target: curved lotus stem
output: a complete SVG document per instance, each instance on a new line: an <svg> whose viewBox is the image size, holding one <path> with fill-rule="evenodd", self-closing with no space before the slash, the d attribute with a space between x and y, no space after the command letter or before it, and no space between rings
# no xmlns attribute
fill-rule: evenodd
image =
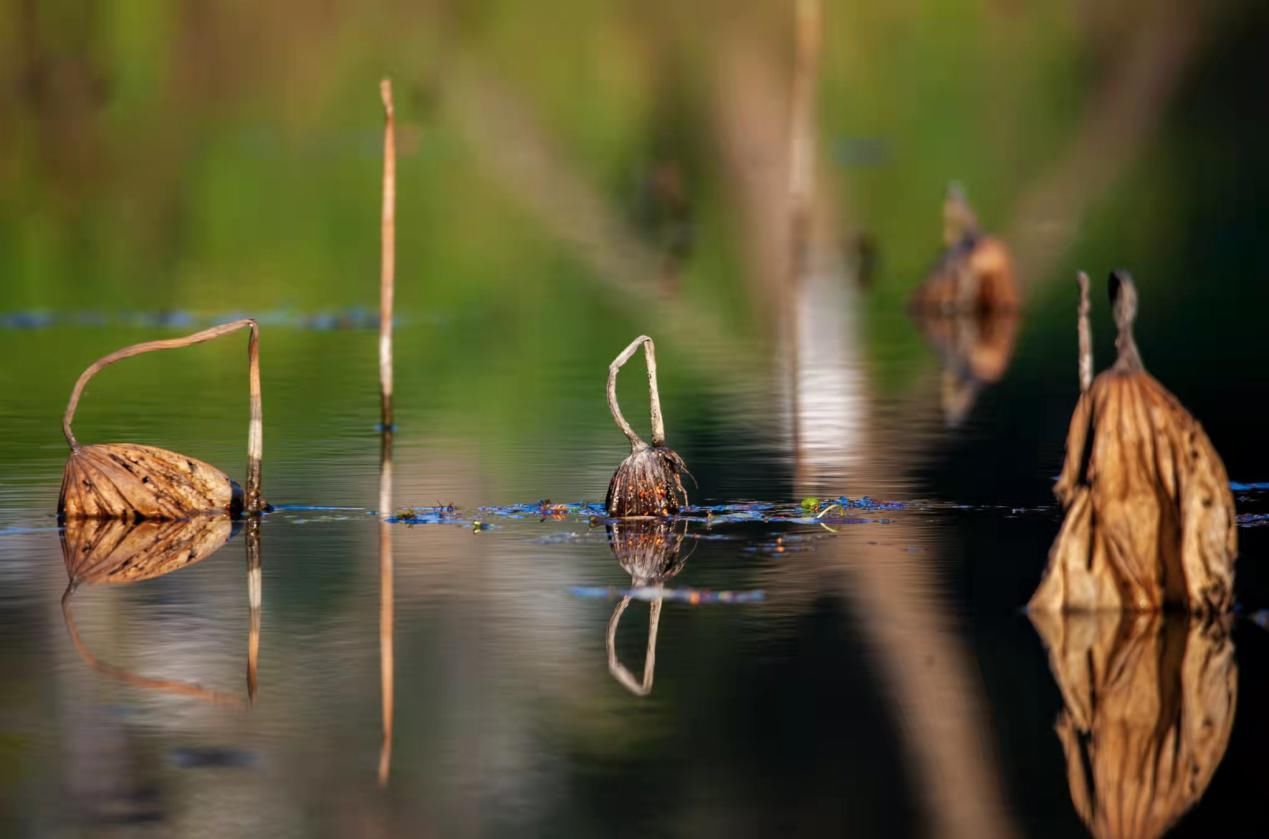
<svg viewBox="0 0 1269 839"><path fill-rule="evenodd" d="M1076 277L1079 290L1078 319L1079 374L1080 388L1081 392L1087 392L1091 386L1093 375L1093 363L1091 329L1089 319L1090 312L1089 291L1089 276L1081 270Z"/></svg>
<svg viewBox="0 0 1269 839"><path fill-rule="evenodd" d="M650 337L643 335L633 340L614 360L610 365L607 383L607 399L610 410L615 422L630 442L633 451L648 447L646 443L635 433L623 415L618 405L616 391L617 375L620 369L633 355L642 343L644 349L649 385L650 415L652 431L652 446L662 446L665 442L665 431L658 390L654 343Z"/></svg>
<svg viewBox="0 0 1269 839"><path fill-rule="evenodd" d="M107 676L137 687L156 690L199 699L217 705L241 708L245 705L240 697L205 688L195 683L146 677L102 662L88 649L80 637L71 613L70 600L76 586L72 582L64 592L61 602L65 625L73 645L80 657L93 669Z"/></svg>
<svg viewBox="0 0 1269 839"><path fill-rule="evenodd" d="M658 598L650 604L649 629L642 682L636 681L632 674L618 659L615 646L615 637L619 622L632 598L626 595L615 609L609 621L606 642L609 669L614 678L636 696L647 696L652 691L655 669L655 652L657 635L662 604L662 599Z"/></svg>
<svg viewBox="0 0 1269 839"><path fill-rule="evenodd" d="M260 490L262 475L262 403L259 364L259 327L254 319L247 318L216 326L184 337L143 342L120 349L97 360L81 374L72 391L63 418L63 433L73 453L80 448L71 426L78 403L86 386L92 377L106 367L118 361L152 351L183 348L200 343L246 328L251 329L248 347L250 415L248 442L248 462L244 508L248 514L259 513L263 505Z"/></svg>

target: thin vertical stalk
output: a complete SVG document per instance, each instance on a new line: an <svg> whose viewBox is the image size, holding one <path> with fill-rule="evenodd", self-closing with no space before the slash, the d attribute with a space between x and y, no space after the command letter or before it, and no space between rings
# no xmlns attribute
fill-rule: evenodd
<svg viewBox="0 0 1269 839"><path fill-rule="evenodd" d="M805 224L813 194L816 148L816 133L815 104L821 43L822 15L821 0L796 0L795 61L790 122L790 161L789 184L795 230Z"/></svg>
<svg viewBox="0 0 1269 839"><path fill-rule="evenodd" d="M121 360L154 351L183 348L197 344L246 328L250 329L248 349L250 415L248 441L248 459L245 509L248 514L260 513L263 506L261 495L263 434L262 427L262 397L259 364L259 327L254 319L247 318L216 326L184 337L158 340L131 345L104 356L83 371L72 390L63 419L63 433L72 451L78 451L80 446L72 430L72 422L80 399L89 381L104 368Z"/></svg>
<svg viewBox="0 0 1269 839"><path fill-rule="evenodd" d="M379 83L385 116L381 230L380 334L379 343L379 357L381 396L381 428L390 430L394 424L393 403L393 327L395 264L395 208L396 198L395 175L396 166L395 123L391 81L385 78Z"/></svg>
<svg viewBox="0 0 1269 839"><path fill-rule="evenodd" d="M394 714L394 565L392 539L392 526L388 521L392 508L392 456L393 440L390 431L382 436L379 505L380 622L380 650L382 737L378 773L379 785L386 785L390 775Z"/></svg>
<svg viewBox="0 0 1269 839"><path fill-rule="evenodd" d="M1081 394L1087 392L1091 387L1093 376L1093 359L1090 321L1089 278L1085 272L1081 271L1077 277L1079 291L1078 320L1077 324L1079 356L1079 377Z"/></svg>
<svg viewBox="0 0 1269 839"><path fill-rule="evenodd" d="M610 365L607 383L607 399L610 410L615 422L631 443L632 451L648 446L633 430L619 408L616 392L617 376L620 369L633 355L641 344L644 348L649 387L650 413L653 446L664 446L666 437L664 422L660 404L654 344L649 336L638 336L614 360Z"/></svg>

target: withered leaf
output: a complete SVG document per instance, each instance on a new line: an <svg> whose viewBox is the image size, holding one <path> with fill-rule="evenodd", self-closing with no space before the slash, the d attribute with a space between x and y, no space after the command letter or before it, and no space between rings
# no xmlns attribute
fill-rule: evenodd
<svg viewBox="0 0 1269 839"><path fill-rule="evenodd" d="M1065 703L1055 727L1066 758L1071 799L1082 820L1098 839L1143 839L1160 836L1203 796L1228 746L1235 714L1238 674L1226 620L1138 613L1061 614L1043 611L1031 617L1049 652L1051 668Z"/></svg>
<svg viewBox="0 0 1269 839"><path fill-rule="evenodd" d="M160 448L136 444L116 443L81 446L72 452L66 463L58 505L58 518L66 520L77 518L154 519L183 519L206 513L239 514L244 506L242 489L220 470L198 459Z"/></svg>

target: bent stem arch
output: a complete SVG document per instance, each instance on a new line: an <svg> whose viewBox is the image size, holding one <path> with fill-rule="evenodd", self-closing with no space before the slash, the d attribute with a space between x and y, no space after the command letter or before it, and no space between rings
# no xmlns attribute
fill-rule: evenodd
<svg viewBox="0 0 1269 839"><path fill-rule="evenodd" d="M606 646L609 671L627 690L638 696L648 696L652 690L654 678L657 635L662 604L662 599L658 598L650 604L649 628L642 681L637 681L632 674L619 660L616 652L615 639L618 625L632 598L628 596L622 598L610 618L606 639Z"/></svg>
<svg viewBox="0 0 1269 839"><path fill-rule="evenodd" d="M259 327L255 320L247 318L216 326L184 337L143 342L120 349L97 360L81 374L71 393L62 423L64 435L72 451L78 451L80 446L72 430L72 423L77 406L84 390L91 378L107 366L124 359L153 351L183 348L217 338L245 328L250 330L248 349L250 414L248 442L248 461L244 508L249 515L261 512L263 505L260 488L262 477L262 403L259 364Z"/></svg>
<svg viewBox="0 0 1269 839"><path fill-rule="evenodd" d="M646 448L648 444L637 435L622 414L617 399L617 376L620 369L634 354L641 344L644 350L648 377L652 436L651 445L656 446L665 445L665 431L658 391L654 343L650 337L644 335L635 339L610 363L607 384L607 400L610 411L617 425L630 442L633 451Z"/></svg>
<svg viewBox="0 0 1269 839"><path fill-rule="evenodd" d="M106 676L138 688L147 689L198 699L214 705L238 708L244 708L245 704L240 697L207 688L195 683L144 676L109 664L100 660L90 651L81 638L72 615L70 600L77 586L72 582L68 586L62 597L61 603L64 621L72 644L81 659L94 670Z"/></svg>

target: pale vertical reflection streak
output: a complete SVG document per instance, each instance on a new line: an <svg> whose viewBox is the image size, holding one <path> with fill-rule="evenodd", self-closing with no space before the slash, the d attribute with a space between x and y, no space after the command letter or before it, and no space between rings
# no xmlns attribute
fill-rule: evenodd
<svg viewBox="0 0 1269 839"><path fill-rule="evenodd" d="M382 736L378 772L379 785L386 785L390 775L394 710L394 564L392 542L392 525L386 520L392 515L392 432L384 431L381 440L380 482L378 507L380 591L379 633L381 689Z"/></svg>
<svg viewBox="0 0 1269 839"><path fill-rule="evenodd" d="M261 524L260 516L252 516L247 520L245 528L245 546L246 550L249 615L248 652L247 661L247 687L249 700L254 702L258 684L258 670L262 613L262 562L260 528Z"/></svg>

